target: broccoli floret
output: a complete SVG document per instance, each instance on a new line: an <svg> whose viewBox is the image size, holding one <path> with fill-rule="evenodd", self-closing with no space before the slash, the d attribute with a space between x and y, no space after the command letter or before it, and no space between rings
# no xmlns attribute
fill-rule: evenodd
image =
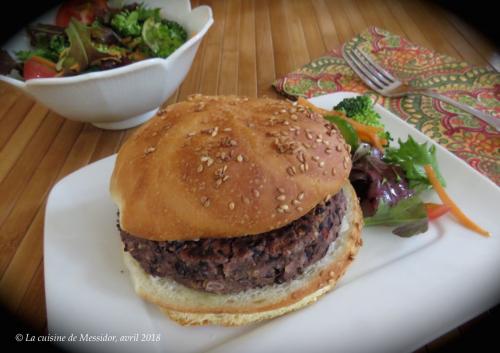
<svg viewBox="0 0 500 353"><path fill-rule="evenodd" d="M136 37L140 36L142 28L144 22L150 18L152 18L156 21L161 21L160 8L152 8L154 9L145 8L141 3L138 7L131 11L129 10L124 10L113 16L111 22L111 26L119 33L124 36L129 36Z"/></svg>
<svg viewBox="0 0 500 353"><path fill-rule="evenodd" d="M167 57L179 47L187 40L187 33L181 25L175 22L166 20L157 21L153 18L149 18L144 24L142 35L144 41L154 53L155 55L163 58Z"/></svg>
<svg viewBox="0 0 500 353"><path fill-rule="evenodd" d="M160 57L167 57L187 40L187 33L181 25L175 22L162 19L159 8L151 9L146 8L141 5L133 10L124 10L114 16L111 21L112 27L119 33L124 36L138 37L141 36L143 44L138 46L142 48L147 47L145 51L148 55Z"/></svg>
<svg viewBox="0 0 500 353"><path fill-rule="evenodd" d="M50 38L49 44L49 48L51 52L59 58L60 55L65 48L68 47L68 43L65 37L61 35L55 35Z"/></svg>
<svg viewBox="0 0 500 353"><path fill-rule="evenodd" d="M380 122L381 117L378 113L374 111L371 99L367 96L359 96L351 98L346 98L333 108L334 110L343 112L346 116L363 124L366 125L384 128L384 125ZM388 143L394 139L392 137L388 131L381 131L379 134L380 137L385 139Z"/></svg>
<svg viewBox="0 0 500 353"><path fill-rule="evenodd" d="M358 96L351 98L347 98L343 100L337 105L334 108L334 110L340 111L346 114L346 116L366 125L379 127L383 127L383 125L380 121L380 115L373 110L372 103L371 99L367 96Z"/></svg>
<svg viewBox="0 0 500 353"><path fill-rule="evenodd" d="M160 8L145 8L143 4L139 5L135 11L137 11L138 15L139 21L143 22L152 17L153 18L157 21L161 21L161 19Z"/></svg>
<svg viewBox="0 0 500 353"><path fill-rule="evenodd" d="M139 11L132 11L124 10L114 16L111 21L111 26L119 33L124 36L131 36L135 37L140 35L142 26L139 22Z"/></svg>

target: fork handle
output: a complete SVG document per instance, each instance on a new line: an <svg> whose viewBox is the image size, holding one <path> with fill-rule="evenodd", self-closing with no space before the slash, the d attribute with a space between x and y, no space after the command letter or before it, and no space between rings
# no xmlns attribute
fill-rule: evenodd
<svg viewBox="0 0 500 353"><path fill-rule="evenodd" d="M432 91L428 90L418 90L411 93L419 94L431 97L440 100L456 107L477 117L496 129L496 131L500 131L500 119L485 113L477 109L473 108L469 106L456 101L448 97Z"/></svg>

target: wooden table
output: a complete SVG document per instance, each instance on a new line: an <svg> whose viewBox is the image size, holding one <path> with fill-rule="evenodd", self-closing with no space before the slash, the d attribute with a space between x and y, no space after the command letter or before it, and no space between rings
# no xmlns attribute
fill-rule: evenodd
<svg viewBox="0 0 500 353"><path fill-rule="evenodd" d="M189 94L200 92L206 94L236 94L250 96L277 96L270 86L273 80L319 56L327 50L337 47L370 25L375 25L406 37L414 42L473 64L500 68L500 57L491 44L457 18L441 9L420 1L374 0L338 1L316 0L293 1L275 0L214 1L200 1L211 6L216 20L200 48L188 77L167 103L185 99ZM5 84L0 84L0 296L7 307L40 332L46 331L46 320L42 247L45 201L53 185L64 176L90 163L115 153L133 131L104 131L89 125L67 120ZM444 338L426 346L422 350L434 350L451 337L458 335L467 325L453 331Z"/></svg>

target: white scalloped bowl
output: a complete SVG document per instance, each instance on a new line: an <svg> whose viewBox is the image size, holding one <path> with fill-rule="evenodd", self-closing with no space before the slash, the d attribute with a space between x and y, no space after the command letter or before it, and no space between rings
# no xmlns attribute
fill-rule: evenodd
<svg viewBox="0 0 500 353"><path fill-rule="evenodd" d="M139 125L151 118L159 107L180 85L188 73L200 43L213 22L212 9L206 5L191 9L190 0L151 0L144 3L149 7L158 7L162 9L162 17L181 23L186 29L190 39L166 59L158 58L149 59L111 70L94 72L68 77L35 79L24 82L8 76L0 75L0 80L10 83L54 111L69 119L89 123L104 129L125 129ZM4 48L11 53L28 47L28 40L25 33L19 33L8 42ZM38 22L53 23L56 11L54 10L40 18ZM123 3L131 3L136 1L130 0Z"/></svg>

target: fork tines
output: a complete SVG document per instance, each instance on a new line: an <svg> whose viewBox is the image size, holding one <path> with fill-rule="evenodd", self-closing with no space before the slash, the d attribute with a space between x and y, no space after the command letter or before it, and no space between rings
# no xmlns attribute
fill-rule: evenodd
<svg viewBox="0 0 500 353"><path fill-rule="evenodd" d="M380 93L385 90L390 89L401 84L397 79L386 70L377 64L373 59L363 52L356 48L349 50L344 46L342 50L344 59L364 82L374 90Z"/></svg>

